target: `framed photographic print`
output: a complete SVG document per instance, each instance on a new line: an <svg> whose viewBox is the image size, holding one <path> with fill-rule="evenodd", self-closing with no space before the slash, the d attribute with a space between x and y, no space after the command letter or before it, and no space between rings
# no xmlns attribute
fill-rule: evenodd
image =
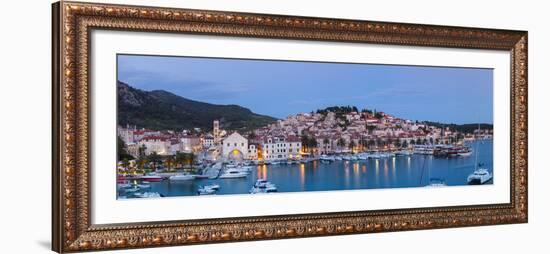
<svg viewBox="0 0 550 254"><path fill-rule="evenodd" d="M53 4L52 41L53 136L52 181L52 236L53 250L60 252L146 247L441 228L527 222L527 31L519 31L320 18L71 2L60 2Z"/></svg>

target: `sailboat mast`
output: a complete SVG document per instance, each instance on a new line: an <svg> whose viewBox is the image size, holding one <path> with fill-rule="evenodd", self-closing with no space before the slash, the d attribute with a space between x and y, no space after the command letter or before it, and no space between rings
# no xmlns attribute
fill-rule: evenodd
<svg viewBox="0 0 550 254"><path fill-rule="evenodd" d="M478 134L479 136L480 128L480 124L478 121L478 130L477 135L474 134L475 141L476 143L475 159L475 163L474 167L476 171L478 167L478 156L479 146L479 142L477 138Z"/></svg>

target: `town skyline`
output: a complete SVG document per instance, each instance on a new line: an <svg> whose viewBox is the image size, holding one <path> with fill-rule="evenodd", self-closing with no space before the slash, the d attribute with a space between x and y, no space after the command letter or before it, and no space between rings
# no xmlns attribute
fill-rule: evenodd
<svg viewBox="0 0 550 254"><path fill-rule="evenodd" d="M493 123L492 100L492 69L429 67L334 63L298 62L263 60L216 59L206 58L148 56L118 55L119 81L126 82L136 88L146 91L163 90L191 100L219 105L237 105L247 108L256 113L281 119L301 113L307 113L333 106L355 106L359 110L366 109L384 112L400 118L416 121L430 121L450 124ZM322 85L336 80L341 81L336 89ZM202 75L203 70L216 70L216 75ZM450 87L441 87L442 80L446 80ZM304 74L299 77L294 76L291 83L289 76ZM200 77L205 79L190 79L189 76ZM480 91L472 94L472 87ZM276 83L274 76L283 80ZM269 96L258 96L268 91ZM406 84L401 82L409 80Z"/></svg>
<svg viewBox="0 0 550 254"><path fill-rule="evenodd" d="M382 109L370 108L360 108L354 105L333 105L325 107L313 109L309 111L305 112L296 112L293 114L280 118L274 116L266 115L266 116L274 118L278 120L283 120L287 118L302 114L316 113L317 111L331 109L329 108L345 107L356 108L357 112L361 112L365 110L373 112L380 112L397 117L399 117L392 112L388 112ZM434 121L430 119L409 119L402 117L399 118L413 121L422 122L434 122L444 124L455 124L460 125L469 124L473 124L475 123L466 123L444 122L440 122ZM491 125L494 123L482 122L476 122L475 124L487 124ZM235 105L242 106L237 104L224 104L227 105ZM254 113L258 113L251 109L250 109ZM211 104L214 105L223 105L221 104ZM201 103L203 102L194 100L195 101ZM158 91L163 91L165 90L155 90ZM181 96L176 94L174 95ZM184 98L186 97L181 97Z"/></svg>

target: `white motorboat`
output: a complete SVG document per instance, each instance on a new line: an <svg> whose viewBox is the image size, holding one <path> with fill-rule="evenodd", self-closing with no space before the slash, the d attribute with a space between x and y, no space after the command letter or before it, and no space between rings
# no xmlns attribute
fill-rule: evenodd
<svg viewBox="0 0 550 254"><path fill-rule="evenodd" d="M151 185L147 184L143 184L144 183L140 184L135 185L141 189L146 189L151 188Z"/></svg>
<svg viewBox="0 0 550 254"><path fill-rule="evenodd" d="M445 187L447 186L446 182L442 179L436 178L431 178L429 184L425 187Z"/></svg>
<svg viewBox="0 0 550 254"><path fill-rule="evenodd" d="M491 180L492 179L492 175L487 168L477 168L473 173L469 175L467 179L469 185L470 184L483 184Z"/></svg>
<svg viewBox="0 0 550 254"><path fill-rule="evenodd" d="M128 183L120 183L122 184L117 184L118 188L125 189L123 188L128 188L132 187L132 184Z"/></svg>
<svg viewBox="0 0 550 254"><path fill-rule="evenodd" d="M250 190L249 192L252 194L269 193L277 192L277 188L276 185L270 182L265 179L257 179L256 183L253 186Z"/></svg>
<svg viewBox="0 0 550 254"><path fill-rule="evenodd" d="M197 194L200 195L214 195L216 192L216 190L205 188L201 188L203 189L198 189Z"/></svg>
<svg viewBox="0 0 550 254"><path fill-rule="evenodd" d="M397 156L411 156L413 153L411 151L405 150L402 150L398 151L394 154Z"/></svg>
<svg viewBox="0 0 550 254"><path fill-rule="evenodd" d="M142 193L134 193L134 196L140 198L157 198L161 197L160 193L156 192L146 192Z"/></svg>
<svg viewBox="0 0 550 254"><path fill-rule="evenodd" d="M458 150L457 153L458 156L465 157L469 156L473 153L472 149L468 147L464 147L464 148Z"/></svg>
<svg viewBox="0 0 550 254"><path fill-rule="evenodd" d="M195 176L190 174L180 174L169 177L169 180L174 181L185 181L194 180L195 178Z"/></svg>
<svg viewBox="0 0 550 254"><path fill-rule="evenodd" d="M375 153L371 154L370 153L367 157L367 158L374 159L380 159L381 156L379 155L381 154Z"/></svg>
<svg viewBox="0 0 550 254"><path fill-rule="evenodd" d="M416 154L429 155L433 155L435 147L431 145L415 145L414 148L414 153Z"/></svg>
<svg viewBox="0 0 550 254"><path fill-rule="evenodd" d="M128 193L131 192L135 192L140 190L141 189L136 186L133 187L124 189L124 191Z"/></svg>
<svg viewBox="0 0 550 254"><path fill-rule="evenodd" d="M334 162L336 160L334 156L331 156L323 155L320 157L320 161L323 162Z"/></svg>
<svg viewBox="0 0 550 254"><path fill-rule="evenodd" d="M217 190L212 188L208 188L206 185L205 187L201 187L197 190L197 194L200 195L212 195L216 193L217 191Z"/></svg>
<svg viewBox="0 0 550 254"><path fill-rule="evenodd" d="M219 176L220 179L235 178L241 178L246 177L249 173L247 172L243 172L239 170L233 169L231 169L223 173Z"/></svg>
<svg viewBox="0 0 550 254"><path fill-rule="evenodd" d="M220 188L220 185L218 184L213 184L204 186L206 188L217 190L221 189Z"/></svg>

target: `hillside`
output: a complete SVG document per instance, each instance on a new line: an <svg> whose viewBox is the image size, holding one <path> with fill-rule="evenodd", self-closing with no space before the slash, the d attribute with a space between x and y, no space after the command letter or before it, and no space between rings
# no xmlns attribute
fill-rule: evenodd
<svg viewBox="0 0 550 254"><path fill-rule="evenodd" d="M244 131L261 127L276 121L276 119L272 117L256 114L246 108L236 105L218 105L191 100L179 96L163 90L145 91L134 88L127 84L119 81L117 84L118 94L118 124L123 126L127 124L134 125L145 128L157 130L176 130L189 129L198 127L204 130L211 130L213 121L217 119L221 121L222 128L230 130L239 130Z"/></svg>

